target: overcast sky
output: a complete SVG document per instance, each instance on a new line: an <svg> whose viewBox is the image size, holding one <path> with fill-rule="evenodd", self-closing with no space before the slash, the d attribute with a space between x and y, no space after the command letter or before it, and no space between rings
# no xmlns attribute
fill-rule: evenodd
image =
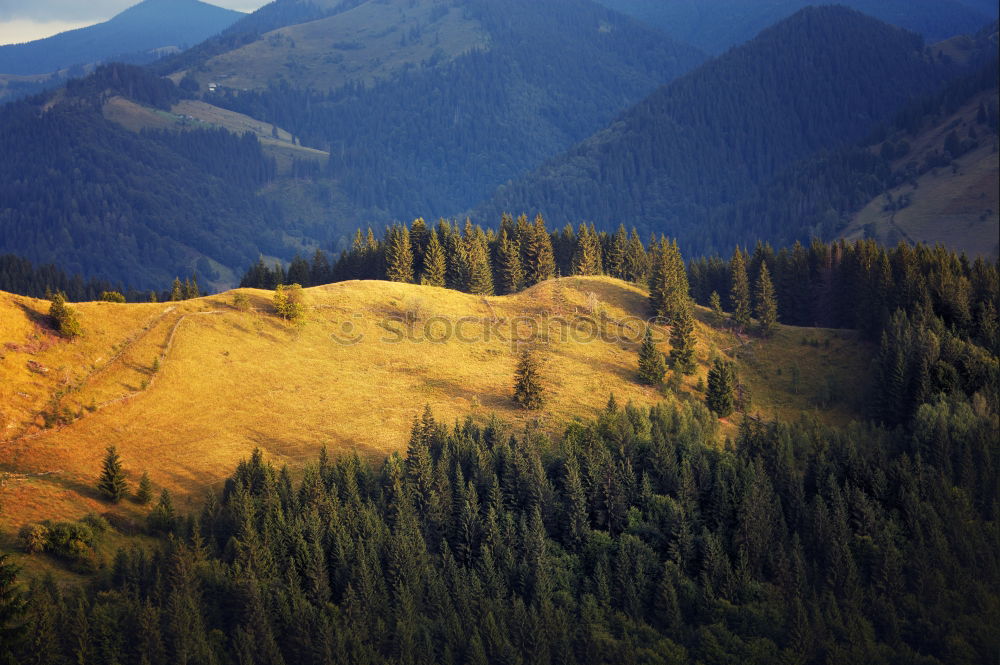
<svg viewBox="0 0 1000 665"><path fill-rule="evenodd" d="M130 6L137 4L139 0L0 0L0 44L25 42L49 36L60 32L85 26L104 21ZM247 12L257 9L270 0L208 0L212 4Z"/></svg>

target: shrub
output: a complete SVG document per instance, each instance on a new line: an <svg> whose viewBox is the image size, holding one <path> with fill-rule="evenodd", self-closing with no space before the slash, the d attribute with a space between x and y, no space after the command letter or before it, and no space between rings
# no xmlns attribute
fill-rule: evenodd
<svg viewBox="0 0 1000 665"><path fill-rule="evenodd" d="M32 554L45 551L47 547L49 532L48 528L42 524L26 524L19 530L19 538L21 546L25 552Z"/></svg>

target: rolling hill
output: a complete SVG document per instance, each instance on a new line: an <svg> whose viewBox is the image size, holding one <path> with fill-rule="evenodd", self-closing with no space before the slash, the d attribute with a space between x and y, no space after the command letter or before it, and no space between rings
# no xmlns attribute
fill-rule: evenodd
<svg viewBox="0 0 1000 665"><path fill-rule="evenodd" d="M493 413L523 425L538 415L518 409L510 397L516 354L513 343L515 321L540 321L537 344L549 397L542 428L557 427L567 419L600 411L612 392L621 404L651 405L663 395L636 382L635 365L647 295L631 284L604 277L575 277L546 282L518 295L484 298L442 289L384 282L349 282L306 290L306 324L289 325L274 317L269 291L243 290L253 309L239 312L231 293L175 303L145 304L83 303L76 305L85 335L73 343L56 338L46 329L47 302L0 293L0 357L0 471L10 474L2 492L4 530L33 519L75 517L99 506L93 486L106 445L117 445L133 480L147 469L156 484L176 492L186 506L258 446L273 460L297 468L316 455L322 441L335 453L353 451L376 458L404 446L412 419L428 403L445 423L471 412L478 421ZM828 422L846 422L861 406L847 398L816 412L814 399L833 375L844 381L862 375L870 352L851 332L783 327L774 338L744 346L730 334L698 322L698 375L686 378L683 391L700 397L696 387L714 353L736 356L761 415L788 417L807 411ZM595 336L594 317L603 317L608 335ZM806 370L794 386L788 370L793 366ZM372 432L369 416L379 413L380 432ZM530 329L522 326L515 335L532 340ZM45 429L45 415L56 427Z"/></svg>
<svg viewBox="0 0 1000 665"><path fill-rule="evenodd" d="M753 0L676 0L668 2L660 0L600 0L605 6L638 19L681 41L694 45L709 53L717 54L749 40L760 31L786 18L811 3L807 0L780 0L766 3ZM847 0L835 4L850 7L886 22L923 35L929 41L939 41L956 35L976 32L986 23L997 18L997 3L979 0Z"/></svg>
<svg viewBox="0 0 1000 665"><path fill-rule="evenodd" d="M674 235L695 254L727 251L733 244L782 239L781 234L808 235L814 230L800 226L775 230L768 226L770 211L766 200L748 216L736 217L725 211L804 158L859 141L915 96L925 95L962 71L957 64L926 51L919 37L843 7L807 8L741 46L659 90L603 130L528 176L504 186L474 214L488 220L507 210L540 210L555 224L588 219L607 229L621 222Z"/></svg>
<svg viewBox="0 0 1000 665"><path fill-rule="evenodd" d="M105 22L23 44L0 46L0 74L27 75L49 74L76 67L95 64L112 59L151 60L169 49L181 50L194 45L227 28L244 15L240 13L195 0L144 0Z"/></svg>

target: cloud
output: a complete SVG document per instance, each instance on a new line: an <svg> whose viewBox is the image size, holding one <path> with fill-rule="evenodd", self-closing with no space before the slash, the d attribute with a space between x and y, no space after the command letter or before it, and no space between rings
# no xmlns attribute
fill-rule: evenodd
<svg viewBox="0 0 1000 665"><path fill-rule="evenodd" d="M44 38L58 33L91 25L94 21L38 21L27 19L10 20L0 21L0 45L21 43Z"/></svg>
<svg viewBox="0 0 1000 665"><path fill-rule="evenodd" d="M33 21L38 23L57 22L66 24L93 23L104 21L138 2L134 0L0 0L0 31L9 32L7 24L19 21ZM213 0L211 4L243 11L252 11L267 3L267 0Z"/></svg>

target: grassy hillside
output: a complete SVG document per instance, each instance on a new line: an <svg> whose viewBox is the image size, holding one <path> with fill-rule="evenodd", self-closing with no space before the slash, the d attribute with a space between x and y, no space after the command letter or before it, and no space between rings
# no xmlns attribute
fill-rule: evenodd
<svg viewBox="0 0 1000 665"><path fill-rule="evenodd" d="M875 198L856 214L844 234L848 238L872 236L889 245L904 241L911 243L941 244L970 256L996 257L1000 251L1000 169L997 157L997 136L989 134L976 119L978 108L996 104L997 92L995 88L976 95L955 112L944 116L911 139L909 153L893 162L893 171L904 171L909 163L922 164L945 151L949 133L967 139L971 131L984 136L978 147L956 158L952 163L933 168ZM873 147L881 151L882 143Z"/></svg>
<svg viewBox="0 0 1000 665"><path fill-rule="evenodd" d="M451 3L439 1L412 2L408 0L390 0L386 2L366 2L351 10L321 19L277 29L244 46L216 56L189 72L205 90L217 85L238 90L267 88L268 84L283 81L294 87L325 91L338 88L350 82L372 83L376 78L386 78L396 71L428 62L443 63L474 48L486 47L489 40L479 23L466 17L462 10ZM173 77L178 80L187 72L178 72Z"/></svg>
<svg viewBox="0 0 1000 665"><path fill-rule="evenodd" d="M539 416L516 408L510 397L515 361L512 327L538 347L549 400L542 427L597 413L613 392L621 403L653 404L664 395L636 382L637 351L646 305L645 292L617 279L573 277L550 281L515 296L483 298L448 290L383 282L349 282L306 290L308 313L302 327L284 323L271 314L270 291L243 290L254 309L243 313L232 306L232 293L176 303L144 304L81 303L76 306L86 334L72 343L54 337L45 326L46 301L0 294L0 371L0 473L7 474L0 497L5 507L0 528L8 531L24 522L108 510L92 489L106 445L117 445L133 482L147 469L155 485L176 491L185 507L258 446L275 462L297 467L315 455L322 440L333 450L379 456L405 446L411 421L427 402L446 422L472 411L479 420L494 412L518 424ZM848 332L784 327L769 341L738 339L709 325L709 313L700 311L697 375L686 378L681 392L701 400L697 385L715 353L734 357L754 396L755 411L766 417L812 414L825 422L845 422L859 409L864 389L839 390L864 376L870 352ZM466 341L444 334L461 320ZM116 510L138 518L139 510L127 502ZM378 414L383 428L371 430L371 414ZM604 336L594 334L593 320L603 321ZM533 337L529 321L546 322ZM732 434L736 425L726 422L722 432ZM359 339L351 345L337 339Z"/></svg>

